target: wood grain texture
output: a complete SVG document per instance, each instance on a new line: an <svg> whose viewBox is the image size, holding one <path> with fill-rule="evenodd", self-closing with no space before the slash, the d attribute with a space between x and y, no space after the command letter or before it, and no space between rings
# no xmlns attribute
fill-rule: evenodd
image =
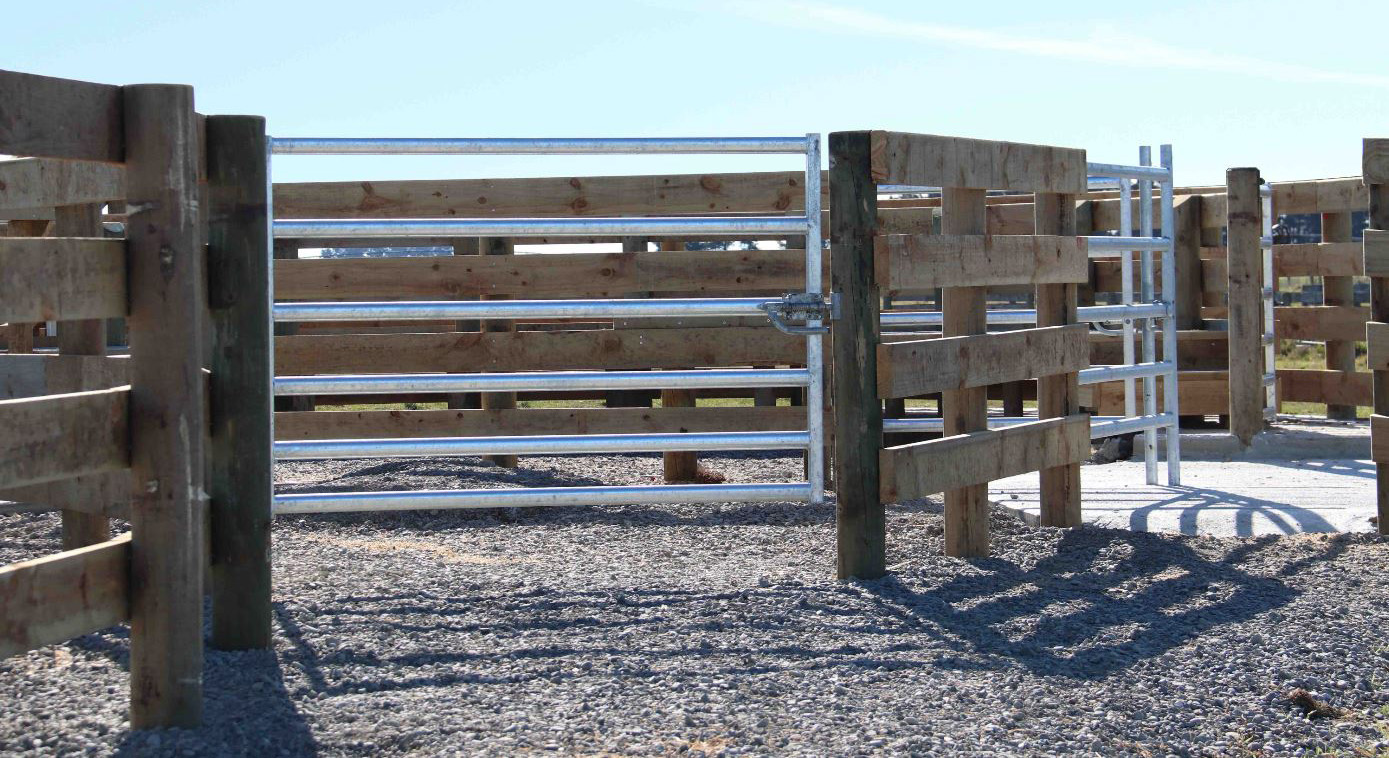
<svg viewBox="0 0 1389 758"><path fill-rule="evenodd" d="M124 197L124 168L117 164L37 158L0 161L0 210L55 208L54 207L106 202ZM60 236L87 236L61 232Z"/></svg>
<svg viewBox="0 0 1389 758"><path fill-rule="evenodd" d="M124 241L93 238L0 238L0 270L5 273L0 279L0 321L23 322L109 318L125 316L127 307L126 253Z"/></svg>
<svg viewBox="0 0 1389 758"><path fill-rule="evenodd" d="M1389 370L1389 323L1371 321L1366 323L1366 335L1368 358L1368 367L1369 371L1384 370Z"/></svg>
<svg viewBox="0 0 1389 758"><path fill-rule="evenodd" d="M1366 276L1381 278L1389 278L1389 230L1365 229L1363 239L1363 269Z"/></svg>
<svg viewBox="0 0 1389 758"><path fill-rule="evenodd" d="M1363 141L1362 178L1365 184L1389 184L1389 138L1365 138ZM1386 228L1377 225L1371 224L1376 228Z"/></svg>
<svg viewBox="0 0 1389 758"><path fill-rule="evenodd" d="M805 210L802 172L761 172L751 173L575 177L278 183L273 187L276 218L406 218L561 217L746 213L779 214Z"/></svg>
<svg viewBox="0 0 1389 758"><path fill-rule="evenodd" d="M583 253L355 259L312 259L276 261L275 271L276 300L361 299L432 299L506 295L521 298L612 297L641 292L687 292L697 295L764 290L778 292L803 286L805 254L799 250L759 250L751 251L663 251L612 253Z"/></svg>
<svg viewBox="0 0 1389 758"><path fill-rule="evenodd" d="M832 132L829 138L832 290L840 293L842 316L834 325L831 349L834 468L836 495L837 578L877 579L886 573L885 512L880 498L879 453L882 446L882 406L876 395L877 382L875 352L878 345L881 297L874 277L873 240L878 224L877 191L871 172L872 134L861 132Z"/></svg>
<svg viewBox="0 0 1389 758"><path fill-rule="evenodd" d="M880 286L886 295L894 295L904 290L919 290L953 286L984 286L1079 282L1087 281L1089 275L1088 250L1083 239L1071 236L990 235L888 235L875 238L875 265Z"/></svg>
<svg viewBox="0 0 1389 758"><path fill-rule="evenodd" d="M129 388L117 388L35 398L0 401L0 449L0 489L59 480L68 477L120 469L129 466L128 441Z"/></svg>
<svg viewBox="0 0 1389 758"><path fill-rule="evenodd" d="M1377 414L1372 414L1370 419L1371 437L1371 458L1377 465L1389 465L1389 416Z"/></svg>
<svg viewBox="0 0 1389 758"><path fill-rule="evenodd" d="M806 418L804 409L785 406L780 407L588 408L528 408L505 410L416 410L282 412L275 415L275 433L277 440L478 436L664 433L735 431L784 431L805 429Z"/></svg>
<svg viewBox="0 0 1389 758"><path fill-rule="evenodd" d="M129 589L130 535L126 534L113 540L36 559L0 567L0 659L110 627L129 619Z"/></svg>
<svg viewBox="0 0 1389 758"><path fill-rule="evenodd" d="M994 430L978 431L934 440L887 448L881 451L882 498L887 502L899 502L976 485L1024 473L1080 462L1089 455L1089 418L1084 413L1067 417L1043 420Z"/></svg>
<svg viewBox="0 0 1389 758"><path fill-rule="evenodd" d="M1223 370L1181 371L1178 382L1178 403L1181 414L1190 416L1227 415L1229 410L1228 372ZM1080 388L1081 404L1097 415L1124 416L1123 382L1107 382ZM1159 377L1157 381L1158 393L1158 409L1161 413L1164 408L1162 393L1165 377Z"/></svg>
<svg viewBox="0 0 1389 758"><path fill-rule="evenodd" d="M1282 369L1277 372L1279 399L1286 401L1337 404L1352 408L1359 406L1370 406L1372 402L1372 375L1367 372L1307 369Z"/></svg>
<svg viewBox="0 0 1389 758"><path fill-rule="evenodd" d="M1081 473L1078 461L1067 461L1057 466L1043 467L1039 474L1040 523L1048 526L1077 527L1082 524L1082 506ZM1079 328L1088 332L1089 324L1077 324L1078 288L1076 284L1044 284L1036 288L1037 325L1043 328ZM1037 383L1038 415L1042 419L1068 417L1081 411L1078 376L1074 371L1039 378ZM1038 193L1034 199L1035 227L1039 233L1076 234L1078 225L1075 196L1070 194ZM1084 357L1089 361L1088 349Z"/></svg>
<svg viewBox="0 0 1389 758"><path fill-rule="evenodd" d="M73 355L30 354L0 356L0 400L8 400L77 392L89 389L108 389L129 383L129 360L124 357Z"/></svg>
<svg viewBox="0 0 1389 758"><path fill-rule="evenodd" d="M897 132L873 131L872 136L872 179L881 184L889 184L1045 192L1085 193L1087 184L1087 161L1085 150L1019 143Z"/></svg>
<svg viewBox="0 0 1389 758"><path fill-rule="evenodd" d="M1319 243L1276 244L1273 250L1276 277L1322 276L1364 276L1364 267L1361 243L1350 242L1323 242Z"/></svg>
<svg viewBox="0 0 1389 758"><path fill-rule="evenodd" d="M1325 345L1325 368L1329 370L1349 372L1355 371L1356 355L1356 341L1364 337L1363 325L1355 338L1350 340L1339 339L1327 341ZM1321 220L1322 243L1341 244L1353 248L1352 214L1346 212L1322 213ZM1327 274L1323 276L1323 305L1333 307L1354 307L1353 278L1349 276ZM1328 400L1326 415L1328 419L1354 421L1357 407Z"/></svg>
<svg viewBox="0 0 1389 758"><path fill-rule="evenodd" d="M0 154L112 162L120 162L124 159L122 108L122 91L120 87L0 70Z"/></svg>
<svg viewBox="0 0 1389 758"><path fill-rule="evenodd" d="M207 411L202 372L207 296L197 175L199 166L198 127L191 87L171 85L138 85L123 87L129 219L127 223L131 305L128 323L132 366L130 460L135 487L132 498L131 621L131 727L197 727L202 719L203 623L203 580L207 562L204 535L208 500L204 487L204 442Z"/></svg>
<svg viewBox="0 0 1389 758"><path fill-rule="evenodd" d="M999 333L882 344L878 345L878 393L883 398L901 398L949 390L965 389L1077 371L1089 365L1088 325L1071 325L1017 330Z"/></svg>
<svg viewBox="0 0 1389 758"><path fill-rule="evenodd" d="M403 372L439 372L456 373L543 370L677 368L802 363L805 357L804 341L770 328L704 328L687 330L661 329L525 332L331 335L304 335L275 338L275 372L280 375Z"/></svg>
<svg viewBox="0 0 1389 758"><path fill-rule="evenodd" d="M1227 170L1228 288L1230 430L1246 447L1264 426L1263 411L1264 401L1262 336L1264 332L1262 289L1261 208L1259 171L1254 168L1233 168Z"/></svg>
<svg viewBox="0 0 1389 758"><path fill-rule="evenodd" d="M1370 309L1365 307L1337 306L1290 306L1275 308L1275 318L1276 334L1279 339L1289 339L1322 341L1333 340L1363 340L1365 325L1370 316Z"/></svg>

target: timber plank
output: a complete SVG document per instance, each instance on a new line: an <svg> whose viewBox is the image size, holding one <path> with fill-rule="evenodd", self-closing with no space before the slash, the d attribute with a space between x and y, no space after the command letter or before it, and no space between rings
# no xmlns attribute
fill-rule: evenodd
<svg viewBox="0 0 1389 758"><path fill-rule="evenodd" d="M1368 352L1368 369L1372 371L1379 370L1389 370L1389 323L1371 321L1366 323L1366 337Z"/></svg>
<svg viewBox="0 0 1389 758"><path fill-rule="evenodd" d="M879 396L886 398L901 398L949 390L959 390L1078 371L1089 365L1088 324L1068 325L1015 330L1007 332L880 344L877 351Z"/></svg>
<svg viewBox="0 0 1389 758"><path fill-rule="evenodd" d="M127 533L113 540L41 558L0 567L0 658L60 642L123 622L129 618L129 573L131 536Z"/></svg>
<svg viewBox="0 0 1389 758"><path fill-rule="evenodd" d="M1277 371L1279 399L1286 401L1312 402L1348 406L1370 406L1372 402L1372 374L1367 372L1307 369L1281 369Z"/></svg>
<svg viewBox="0 0 1389 758"><path fill-rule="evenodd" d="M1088 249L1083 239L1071 236L997 235L885 235L874 238L875 265L880 286L889 296L905 290L919 290L939 287L1066 283L1087 281L1089 274Z"/></svg>
<svg viewBox="0 0 1389 758"><path fill-rule="evenodd" d="M736 213L777 214L804 210L803 172L757 172L751 173L620 176L283 183L274 184L274 212L276 218L419 218L552 217Z"/></svg>
<svg viewBox="0 0 1389 758"><path fill-rule="evenodd" d="M275 415L276 440L533 435L713 432L720 431L792 431L806 428L806 412L802 407L763 407L601 408L532 408L497 410L339 411L282 412Z"/></svg>
<svg viewBox="0 0 1389 758"><path fill-rule="evenodd" d="M0 449L0 489L40 483L78 475L121 469L129 465L128 436L129 387L25 399L0 401Z"/></svg>
<svg viewBox="0 0 1389 758"><path fill-rule="evenodd" d="M1364 231L1363 244L1363 257L1364 275L1372 277L1389 277L1389 230L1368 229Z"/></svg>
<svg viewBox="0 0 1389 758"><path fill-rule="evenodd" d="M0 154L112 162L121 162L124 158L121 87L0 70Z"/></svg>
<svg viewBox="0 0 1389 758"><path fill-rule="evenodd" d="M1278 244L1273 246L1275 277L1314 276L1364 276L1364 264L1361 244L1350 242L1323 242L1322 243Z"/></svg>
<svg viewBox="0 0 1389 758"><path fill-rule="evenodd" d="M27 158L16 160L0 161L0 210L29 209L50 209L55 207L99 203L124 198L124 168L117 164L37 158Z"/></svg>
<svg viewBox="0 0 1389 758"><path fill-rule="evenodd" d="M1322 341L1337 340L1359 341L1365 339L1365 325L1370 315L1370 309L1366 307L1334 306L1290 306L1275 308L1276 336L1280 339L1292 339Z"/></svg>
<svg viewBox="0 0 1389 758"><path fill-rule="evenodd" d="M1028 423L1000 429L979 431L935 440L885 448L880 454L881 496L885 502L900 502L1030 472L1083 461L1090 454L1089 421L1087 414L1074 415Z"/></svg>
<svg viewBox="0 0 1389 758"><path fill-rule="evenodd" d="M1087 163L1085 150L1030 144L875 130L872 134L871 161L872 178L879 184L888 184L1043 192L1084 193L1087 188Z"/></svg>
<svg viewBox="0 0 1389 758"><path fill-rule="evenodd" d="M275 338L276 373L297 375L336 373L423 372L471 373L482 372L703 367L804 363L804 340L767 328L710 328L688 330L654 329L529 332L493 332L404 334L304 335Z"/></svg>
<svg viewBox="0 0 1389 758"><path fill-rule="evenodd" d="M1389 138L1365 138L1363 142L1362 178L1365 184L1389 184Z"/></svg>
<svg viewBox="0 0 1389 758"><path fill-rule="evenodd" d="M526 254L502 256L457 256L357 259L304 259L275 261L275 296L277 300L354 299L380 298L407 299L449 298L506 295L520 298L605 297L640 292L687 292L701 294L755 290L786 291L803 286L805 254L799 250L751 250L743 251L663 251L606 253Z"/></svg>
<svg viewBox="0 0 1389 758"><path fill-rule="evenodd" d="M87 355L16 354L0 356L0 400L8 400L78 392L93 389L108 389L129 383L129 358Z"/></svg>
<svg viewBox="0 0 1389 758"><path fill-rule="evenodd" d="M125 241L96 238L0 238L0 270L5 273L0 279L0 321L27 322L112 318L127 315L127 285Z"/></svg>
<svg viewBox="0 0 1389 758"><path fill-rule="evenodd" d="M1389 464L1389 416L1377 414L1372 414L1370 419L1371 437L1371 459L1377 464Z"/></svg>
<svg viewBox="0 0 1389 758"><path fill-rule="evenodd" d="M1226 415L1229 411L1228 371L1220 370L1184 370L1179 373L1178 388L1178 405L1182 415ZM1124 416L1123 382L1107 382L1081 388L1081 405L1091 409L1096 415L1115 416ZM1158 399L1157 405L1160 413L1165 409L1162 393L1166 377L1157 377Z"/></svg>

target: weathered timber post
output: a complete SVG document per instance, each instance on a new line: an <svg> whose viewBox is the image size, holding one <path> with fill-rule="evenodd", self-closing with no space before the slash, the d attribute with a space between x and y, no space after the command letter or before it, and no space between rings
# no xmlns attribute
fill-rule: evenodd
<svg viewBox="0 0 1389 758"><path fill-rule="evenodd" d="M1040 508L1041 524L1049 526L1074 527L1082 525L1082 492L1080 484L1080 464L1075 462L1040 470ZM1037 380L1038 419L1066 417L1080 412L1078 374L1073 372L1041 377ZM1074 236L1076 229L1076 199L1073 194L1037 193L1034 200L1035 235ZM1037 327L1059 326L1077 323L1078 285L1073 283L1037 285L1036 289Z"/></svg>
<svg viewBox="0 0 1389 758"><path fill-rule="evenodd" d="M1188 195L1176 199L1173 206L1175 227L1172 233L1175 248L1176 294L1176 325L1178 330L1193 330L1202 328L1201 308L1202 304L1202 265L1200 260L1202 199L1200 195ZM1171 360L1170 356L1163 356L1162 360Z"/></svg>
<svg viewBox="0 0 1389 758"><path fill-rule="evenodd" d="M513 392L488 392L481 395L481 405L484 410L514 410L517 406L517 394ZM478 242L481 255L514 255L514 241L507 238L482 238ZM490 319L483 322L481 331L492 333L516 332L515 320L501 319ZM511 454L495 454L487 457L496 465L505 468L518 468L518 456ZM501 300L510 299L509 295L483 295L482 300Z"/></svg>
<svg viewBox="0 0 1389 758"><path fill-rule="evenodd" d="M1264 330L1262 292L1261 206L1259 170L1255 168L1231 168L1227 172L1228 352L1229 360L1230 431L1247 447L1263 428L1264 377L1262 340Z"/></svg>
<svg viewBox="0 0 1389 758"><path fill-rule="evenodd" d="M880 453L883 443L882 405L878 397L877 352L880 328L880 295L874 273L874 238L877 228L877 188L870 169L871 132L835 132L829 136L830 172L830 222L832 289L841 297L841 317L833 324L833 382L834 463L837 500L837 576L841 579L873 579L885 575L885 515L880 493Z"/></svg>
<svg viewBox="0 0 1389 758"><path fill-rule="evenodd" d="M668 483L695 481L698 477L698 453L687 451L668 451L663 453L663 471L664 481ZM663 389L660 393L662 408L696 407L696 391L687 389ZM683 240L663 240L660 246L660 250L673 252L687 250Z"/></svg>
<svg viewBox="0 0 1389 758"><path fill-rule="evenodd" d="M104 356L107 352L107 333L105 320L100 319L78 321L64 321L58 325L59 354L94 356ZM61 512L63 550L71 550L103 542L110 538L109 521L103 514L65 509ZM100 204L85 204L55 208L54 235L61 237L103 237ZM105 491L96 480L79 481L59 483L65 497L100 497ZM94 389L98 387L82 386L83 390ZM99 503L86 503L89 508Z"/></svg>
<svg viewBox="0 0 1389 758"><path fill-rule="evenodd" d="M122 88L129 219L127 245L129 263L131 376L130 417L132 487L131 628L131 727L196 727L202 719L203 628L202 623L203 579L206 565L203 427L206 411L201 360L206 289L200 242L197 138L192 87L154 84Z"/></svg>
<svg viewBox="0 0 1389 758"><path fill-rule="evenodd" d="M1384 453L1389 436L1389 350L1380 350L1379 345L1389 346L1389 339L1374 339L1378 336L1389 337L1389 139L1366 138L1364 142L1362 176L1369 194L1369 226L1363 241L1365 273L1370 276L1371 292L1371 322L1366 326L1369 345L1369 361L1372 373L1374 415L1371 420L1372 442L1372 457L1376 466L1376 492L1378 533L1389 536L1389 454Z"/></svg>
<svg viewBox="0 0 1389 758"><path fill-rule="evenodd" d="M948 490L944 493L945 509L944 538L946 555L960 557L983 557L990 553L988 486L986 482ZM987 334L986 287L978 286L943 287L942 300L943 337ZM986 189L945 187L942 193L942 212L941 231L942 235L985 235L987 222ZM988 386L943 391L942 406L946 436L987 430Z"/></svg>
<svg viewBox="0 0 1389 758"><path fill-rule="evenodd" d="M1326 243L1348 243L1352 241L1352 219L1349 211L1321 214L1321 242ZM1355 305L1353 293L1353 276L1323 276L1323 305L1351 307ZM1329 370L1355 372L1355 342L1350 340L1327 340L1325 344L1325 367ZM1357 412L1357 406L1327 403L1327 418L1335 420L1355 420Z"/></svg>
<svg viewBox="0 0 1389 758"><path fill-rule="evenodd" d="M272 432L270 289L265 120L254 116L210 116L205 120L209 203L208 300L214 331L210 385L211 451L208 476L211 513L212 644L219 649L236 650L267 648L271 643L271 594L270 533L273 481L271 456Z"/></svg>

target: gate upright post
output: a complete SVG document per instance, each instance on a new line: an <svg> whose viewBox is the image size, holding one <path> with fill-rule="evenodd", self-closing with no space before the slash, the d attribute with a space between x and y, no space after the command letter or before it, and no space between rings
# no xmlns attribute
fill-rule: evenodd
<svg viewBox="0 0 1389 758"><path fill-rule="evenodd" d="M880 452L882 448L882 408L877 389L877 346L879 341L880 297L874 270L874 238L877 227L877 188L870 169L871 132L833 132L829 138L830 166L830 223L832 290L841 297L841 316L834 326L833 351L833 383L834 459L837 500L837 578L873 579L885 575L885 515L880 493Z"/></svg>
<svg viewBox="0 0 1389 758"><path fill-rule="evenodd" d="M1262 208L1259 171L1255 168L1232 168L1227 171L1228 343L1229 367L1230 430L1244 446L1250 445L1254 436L1263 429L1264 386L1263 381L1263 326L1261 222Z"/></svg>

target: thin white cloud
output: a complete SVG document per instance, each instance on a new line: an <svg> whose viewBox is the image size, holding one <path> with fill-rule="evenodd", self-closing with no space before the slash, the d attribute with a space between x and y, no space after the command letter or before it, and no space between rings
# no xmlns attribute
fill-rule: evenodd
<svg viewBox="0 0 1389 758"><path fill-rule="evenodd" d="M724 11L778 25L941 44L1077 62L1117 65L1154 70L1184 70L1241 75L1283 82L1344 84L1389 89L1389 76L1344 72L1210 51L1170 46L1114 27L1095 27L1086 38L1054 38L1032 37L964 27L910 21L863 10L807 0L759 0L755 2L721 2Z"/></svg>

